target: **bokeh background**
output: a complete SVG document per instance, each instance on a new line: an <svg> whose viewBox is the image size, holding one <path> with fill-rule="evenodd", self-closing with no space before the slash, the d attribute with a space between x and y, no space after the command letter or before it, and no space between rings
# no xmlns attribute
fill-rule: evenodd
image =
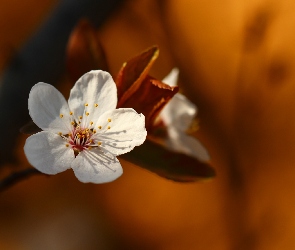
<svg viewBox="0 0 295 250"><path fill-rule="evenodd" d="M159 44L160 56L150 73L161 80L176 65L180 70L180 88L198 106L200 126L198 137L210 152L212 166L217 170L217 177L211 181L189 184L173 183L136 166L123 162L124 175L113 183L100 185L82 184L74 176L71 170L56 176L37 175L21 182L0 194L0 249L24 250L29 249L53 249L57 250L100 249L107 250L120 249L187 250L268 249L295 249L295 180L295 51L295 3L291 0L276 1L272 0L227 0L223 1L211 0L129 0L122 3L96 31L105 50L111 73L115 75L124 61L154 44ZM0 61L2 76L10 66L10 62L37 33L59 5L61 0L26 1L14 0L0 0ZM19 134L13 149L13 155L23 166L27 164L22 150L26 136ZM14 164L6 163L3 172ZM7 119L0 123L10 123ZM60 85L60 90L67 87Z"/></svg>

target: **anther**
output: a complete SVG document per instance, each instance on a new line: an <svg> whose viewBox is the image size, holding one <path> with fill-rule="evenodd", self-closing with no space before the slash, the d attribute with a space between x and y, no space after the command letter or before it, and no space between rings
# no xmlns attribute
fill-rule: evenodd
<svg viewBox="0 0 295 250"><path fill-rule="evenodd" d="M73 112L70 112L70 115L73 115Z"/></svg>
<svg viewBox="0 0 295 250"><path fill-rule="evenodd" d="M93 125L93 122L91 120L90 125Z"/></svg>
<svg viewBox="0 0 295 250"><path fill-rule="evenodd" d="M89 114L89 112L85 112L86 116L90 115Z"/></svg>
<svg viewBox="0 0 295 250"><path fill-rule="evenodd" d="M111 122L111 119L109 117L108 122Z"/></svg>
<svg viewBox="0 0 295 250"><path fill-rule="evenodd" d="M63 118L63 114L60 114L60 118Z"/></svg>
<svg viewBox="0 0 295 250"><path fill-rule="evenodd" d="M66 147L69 147L69 144L66 144Z"/></svg>
<svg viewBox="0 0 295 250"><path fill-rule="evenodd" d="M89 151L91 149L93 148L90 146L88 146Z"/></svg>
<svg viewBox="0 0 295 250"><path fill-rule="evenodd" d="M95 107L98 107L98 104L94 104Z"/></svg>
<svg viewBox="0 0 295 250"><path fill-rule="evenodd" d="M98 126L99 129L103 128L101 127L103 126Z"/></svg>
<svg viewBox="0 0 295 250"><path fill-rule="evenodd" d="M100 146L102 143L100 142L96 143Z"/></svg>
<svg viewBox="0 0 295 250"><path fill-rule="evenodd" d="M82 116L79 116L79 119L82 119Z"/></svg>
<svg viewBox="0 0 295 250"><path fill-rule="evenodd" d="M86 103L85 106L88 106L88 103Z"/></svg>
<svg viewBox="0 0 295 250"><path fill-rule="evenodd" d="M62 136L62 133L60 132L58 132L58 135Z"/></svg>
<svg viewBox="0 0 295 250"><path fill-rule="evenodd" d="M93 133L96 133L96 130L93 130Z"/></svg>
<svg viewBox="0 0 295 250"><path fill-rule="evenodd" d="M108 126L107 129L110 129L112 127Z"/></svg>
<svg viewBox="0 0 295 250"><path fill-rule="evenodd" d="M74 125L76 123L73 121L72 120L71 125Z"/></svg>

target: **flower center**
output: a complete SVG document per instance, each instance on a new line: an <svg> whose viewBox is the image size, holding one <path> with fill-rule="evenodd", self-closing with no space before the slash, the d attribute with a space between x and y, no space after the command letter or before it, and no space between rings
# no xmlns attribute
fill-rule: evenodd
<svg viewBox="0 0 295 250"><path fill-rule="evenodd" d="M84 116L79 116L79 117L78 121L74 120L74 118L71 122L71 131L67 134L62 134L61 132L57 133L66 141L65 147L71 147L74 151L75 156L77 156L81 151L85 150L89 150L93 148L99 148L102 146L103 142L104 139L99 140L97 134L96 135L97 131L98 128L99 134L106 132L105 131L101 131L103 128L102 126L97 126L95 130L94 125L93 127L94 122L90 121L90 122L86 124L86 123L82 121L83 117ZM107 121L108 123L112 122L112 118L108 118ZM112 129L111 128L111 126L106 126L106 130ZM59 115L61 119L65 116L62 114ZM85 112L86 116L88 116L90 112ZM74 112L70 112L70 116L72 116ZM95 104L95 107L98 107L98 104ZM89 104L85 104L86 107Z"/></svg>
<svg viewBox="0 0 295 250"><path fill-rule="evenodd" d="M93 135L93 129L86 128L82 128L79 126L75 126L77 127L74 127L73 131L69 136L69 142L71 146L75 152L75 155L77 152L77 154L85 149L89 148L89 147L93 146L93 139L91 139Z"/></svg>

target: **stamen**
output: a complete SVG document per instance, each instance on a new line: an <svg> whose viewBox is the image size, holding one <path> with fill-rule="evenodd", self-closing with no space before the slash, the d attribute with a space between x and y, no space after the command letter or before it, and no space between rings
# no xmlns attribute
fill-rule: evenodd
<svg viewBox="0 0 295 250"><path fill-rule="evenodd" d="M111 119L109 117L108 122L111 122Z"/></svg>
<svg viewBox="0 0 295 250"><path fill-rule="evenodd" d="M71 125L75 125L75 122L73 121L72 120Z"/></svg>
<svg viewBox="0 0 295 250"><path fill-rule="evenodd" d="M86 116L89 116L89 112L85 112Z"/></svg>
<svg viewBox="0 0 295 250"><path fill-rule="evenodd" d="M88 103L86 103L85 106L88 106Z"/></svg>
<svg viewBox="0 0 295 250"><path fill-rule="evenodd" d="M98 126L99 129L103 128L101 127L103 126Z"/></svg>
<svg viewBox="0 0 295 250"><path fill-rule="evenodd" d="M95 107L98 107L98 104L94 104Z"/></svg>
<svg viewBox="0 0 295 250"><path fill-rule="evenodd" d="M63 114L60 114L60 118L63 118Z"/></svg>
<svg viewBox="0 0 295 250"><path fill-rule="evenodd" d="M93 133L96 133L96 130L93 130Z"/></svg>
<svg viewBox="0 0 295 250"><path fill-rule="evenodd" d="M62 133L60 132L58 132L58 135L62 136Z"/></svg>
<svg viewBox="0 0 295 250"><path fill-rule="evenodd" d="M100 142L96 143L100 146L102 143Z"/></svg>
<svg viewBox="0 0 295 250"><path fill-rule="evenodd" d="M90 125L93 125L93 122L91 120Z"/></svg>
<svg viewBox="0 0 295 250"><path fill-rule="evenodd" d="M73 112L70 112L70 115L73 115Z"/></svg>
<svg viewBox="0 0 295 250"><path fill-rule="evenodd" d="M88 146L89 151L91 149L93 148L90 146Z"/></svg>
<svg viewBox="0 0 295 250"><path fill-rule="evenodd" d="M66 147L69 147L69 144L66 144Z"/></svg>
<svg viewBox="0 0 295 250"><path fill-rule="evenodd" d="M79 116L79 119L82 119L82 116Z"/></svg>
<svg viewBox="0 0 295 250"><path fill-rule="evenodd" d="M107 129L110 129L112 127L108 126Z"/></svg>

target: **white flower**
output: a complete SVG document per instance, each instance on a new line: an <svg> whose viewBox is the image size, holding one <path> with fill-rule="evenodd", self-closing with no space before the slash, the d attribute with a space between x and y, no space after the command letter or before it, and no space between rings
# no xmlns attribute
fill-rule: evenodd
<svg viewBox="0 0 295 250"><path fill-rule="evenodd" d="M24 150L30 164L42 172L48 174L55 174L66 170L72 168L76 176L80 181L85 182L102 183L111 181L119 177L123 173L122 168L116 156L131 151L134 147L142 144L145 140L147 133L145 127L145 117L134 110L129 108L116 109L117 101L117 91L115 83L109 73L102 71L91 71L80 78L71 90L68 102L58 90L51 85L44 83L37 83L31 90L28 102L30 115L32 119L43 131L33 135L26 139Z"/></svg>
<svg viewBox="0 0 295 250"><path fill-rule="evenodd" d="M209 155L207 151L201 143L196 139L186 134L186 130L188 129L197 113L197 107L184 96L184 95L177 93L167 104L160 113L160 117L164 123L167 127L168 137L166 141L167 147L175 151L181 152L194 157L202 161L207 161L210 159ZM178 78L179 70L175 67L162 81L167 84L171 86L176 86Z"/></svg>

